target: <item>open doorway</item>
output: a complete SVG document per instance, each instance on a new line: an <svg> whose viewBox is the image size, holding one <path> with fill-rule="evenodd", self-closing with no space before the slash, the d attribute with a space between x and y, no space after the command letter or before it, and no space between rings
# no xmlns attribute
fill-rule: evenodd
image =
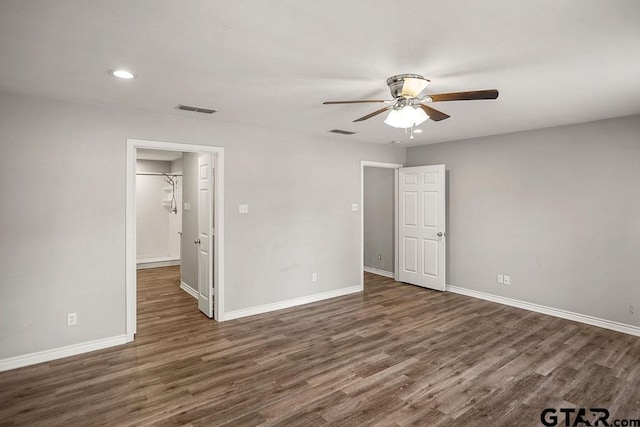
<svg viewBox="0 0 640 427"><path fill-rule="evenodd" d="M398 171L402 166L401 164L361 161L361 239L362 248L361 253L362 271L395 279L397 270L397 228L396 221L398 209L396 194ZM364 275L362 284L364 288Z"/></svg>
<svg viewBox="0 0 640 427"><path fill-rule="evenodd" d="M361 161L361 243L362 271L392 278L396 281L442 291L446 291L446 220L447 214L446 191L446 168L445 164L407 167L397 164ZM382 263L382 254L389 249L381 249L381 245L388 246L388 239L380 234L389 234L389 223L393 223L394 244L393 257L393 272L385 270ZM374 169L394 169L394 182L393 189L394 211L393 220L389 219L389 210L384 201L389 199L391 192L389 184L390 176ZM365 230L365 222L374 223ZM364 273L360 284L364 290ZM376 223L385 225L376 227ZM379 206L371 206L372 202ZM367 193L371 196L364 198Z"/></svg>
<svg viewBox="0 0 640 427"><path fill-rule="evenodd" d="M360 288L364 289L364 273L375 274L392 278L396 281L442 291L446 291L446 220L447 216L446 189L446 168L444 164L407 167L397 164L361 161L361 268L363 272ZM382 252L375 247L376 239L370 234L379 233L374 226L365 232L365 218L368 208L364 190L371 190L376 197L369 199L369 203L380 195L375 193L379 191L388 194L382 198L388 200L389 186L374 188L366 188L365 171L369 168L377 168L394 169L394 184L393 188L394 210L394 228L393 273L377 267L375 263ZM365 246L370 243L373 245L365 252ZM369 180L369 186L377 181ZM388 225L391 220L387 219L384 223ZM366 265L371 262L374 267ZM387 175L386 182L391 178ZM374 172L371 176L378 175Z"/></svg>
<svg viewBox="0 0 640 427"><path fill-rule="evenodd" d="M224 206L224 152L223 148L152 141L127 140L127 174L126 239L127 274L126 281L126 314L127 340L132 341L137 328L137 302L136 297L138 268L162 266L179 272L180 287L198 300L193 307L220 322L224 317ZM150 201L153 209L143 205L144 201ZM155 212L155 217L147 216Z"/></svg>

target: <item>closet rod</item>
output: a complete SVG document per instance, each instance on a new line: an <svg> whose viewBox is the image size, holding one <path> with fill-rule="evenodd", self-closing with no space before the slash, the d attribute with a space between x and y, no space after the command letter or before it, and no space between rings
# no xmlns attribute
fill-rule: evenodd
<svg viewBox="0 0 640 427"><path fill-rule="evenodd" d="M173 176L182 177L182 174L168 173L155 173L151 172L147 173L137 172L136 175L140 175L157 176Z"/></svg>

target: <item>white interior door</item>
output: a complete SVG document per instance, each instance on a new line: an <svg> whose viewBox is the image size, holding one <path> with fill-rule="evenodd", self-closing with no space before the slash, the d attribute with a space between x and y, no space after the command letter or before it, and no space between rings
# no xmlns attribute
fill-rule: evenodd
<svg viewBox="0 0 640 427"><path fill-rule="evenodd" d="M445 203L446 199L445 188L445 165L434 165L403 168L399 169L398 195L399 199L398 225L399 263L398 281L404 282L443 291L446 285L445 272L445 242L446 218Z"/></svg>
<svg viewBox="0 0 640 427"><path fill-rule="evenodd" d="M198 309L210 318L213 318L213 283L212 279L213 261L213 202L213 178L212 174L213 168L211 154L203 154L198 157L198 237L195 242L198 246Z"/></svg>

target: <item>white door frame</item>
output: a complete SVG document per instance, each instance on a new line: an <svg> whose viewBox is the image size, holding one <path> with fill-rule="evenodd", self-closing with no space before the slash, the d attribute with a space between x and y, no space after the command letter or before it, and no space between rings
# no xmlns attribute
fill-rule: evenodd
<svg viewBox="0 0 640 427"><path fill-rule="evenodd" d="M364 268L364 167L372 167L394 169L394 213L395 217L394 226L395 230L394 235L394 278L397 282L398 274L398 223L397 219L398 211L397 185L398 179L398 169L404 166L401 164L369 161L361 160L361 170L360 179L361 183L360 206L360 220L361 224L360 240L361 246L359 266L360 270L360 284L361 292L364 288L364 278L363 274Z"/></svg>
<svg viewBox="0 0 640 427"><path fill-rule="evenodd" d="M125 245L126 267L126 294L125 305L127 342L133 341L137 326L136 275L136 217L135 194L136 158L136 149L141 148L185 152L208 153L217 155L214 172L214 195L215 199L214 212L214 225L216 232L214 243L214 270L213 279L215 284L214 301L214 317L216 321L224 321L224 178L224 148L200 145L131 139L126 140L126 221L125 225L126 241Z"/></svg>

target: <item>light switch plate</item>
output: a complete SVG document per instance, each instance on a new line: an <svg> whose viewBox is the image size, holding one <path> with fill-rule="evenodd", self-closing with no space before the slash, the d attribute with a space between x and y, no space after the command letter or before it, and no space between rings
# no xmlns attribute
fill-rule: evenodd
<svg viewBox="0 0 640 427"><path fill-rule="evenodd" d="M186 211L190 211L190 209L191 207L189 202L185 202L184 205L184 209L182 210Z"/></svg>
<svg viewBox="0 0 640 427"><path fill-rule="evenodd" d="M510 286L510 276L508 275L504 275L504 285L506 286Z"/></svg>
<svg viewBox="0 0 640 427"><path fill-rule="evenodd" d="M502 274L498 274L497 277L497 283L499 284L503 284L503 276Z"/></svg>
<svg viewBox="0 0 640 427"><path fill-rule="evenodd" d="M357 203L353 203L351 207L352 211L356 212L357 210L358 212L358 205Z"/></svg>
<svg viewBox="0 0 640 427"><path fill-rule="evenodd" d="M247 214L248 212L248 205L246 204L240 204L239 207L239 213L242 214Z"/></svg>

